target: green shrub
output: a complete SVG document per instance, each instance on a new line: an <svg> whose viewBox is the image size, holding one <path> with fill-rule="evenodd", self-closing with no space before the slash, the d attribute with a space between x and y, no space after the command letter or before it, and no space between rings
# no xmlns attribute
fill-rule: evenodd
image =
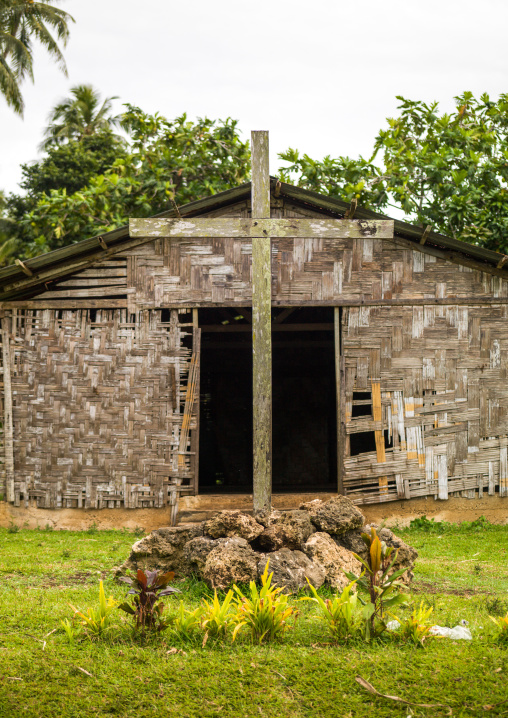
<svg viewBox="0 0 508 718"><path fill-rule="evenodd" d="M387 547L386 542L381 542L375 530L372 526L370 536L365 533L360 534L368 549L367 560L362 559L359 555L353 554L358 561L363 565L364 569L359 577L349 572L345 572L349 580L357 582L358 586L367 592L370 600L366 603L360 595L359 600L364 605L363 613L364 619L365 637L367 641L380 635L386 630L386 610L407 602L407 596L398 592L402 585L397 579L404 573L406 569L401 569L390 574L397 557L398 551L392 556L394 551L393 547Z"/></svg>
<svg viewBox="0 0 508 718"><path fill-rule="evenodd" d="M281 639L291 627L287 620L291 618L296 618L297 613L293 607L288 604L288 596L282 592L280 587L271 587L272 574L268 575L269 561L267 561L261 580L262 587L259 591L254 580L249 583L250 594L246 595L235 585L237 612L235 618L236 625L233 634L233 641L240 631L245 629L249 632L252 639L260 644L264 641Z"/></svg>
<svg viewBox="0 0 508 718"><path fill-rule="evenodd" d="M201 606L192 611L186 609L183 601L180 601L179 607L177 613L169 618L169 622L171 632L182 639L189 640L194 639L201 628L203 609Z"/></svg>
<svg viewBox="0 0 508 718"><path fill-rule="evenodd" d="M357 586L355 581L350 583L345 587L340 595L337 595L331 599L322 599L319 595L314 586L308 581L313 597L305 597L299 600L304 600L311 601L317 604L320 610L319 616L326 625L327 629L334 641L345 641L358 634L361 624L361 618L359 609L358 594L352 590Z"/></svg>
<svg viewBox="0 0 508 718"><path fill-rule="evenodd" d="M205 631L205 643L208 637L224 637L227 633L228 629L235 623L235 617L234 606L232 605L233 595L233 591L229 590L224 599L222 605L217 596L217 591L214 592L214 598L210 604L203 598L202 626Z"/></svg>
<svg viewBox="0 0 508 718"><path fill-rule="evenodd" d="M99 637L103 635L112 628L112 616L114 609L118 606L118 602L114 600L112 596L106 599L102 580L100 581L99 594L99 606L96 608L88 608L86 614L69 603L74 612L74 619L79 622L87 634L92 637ZM65 624L64 629L69 637Z"/></svg>
<svg viewBox="0 0 508 718"><path fill-rule="evenodd" d="M430 631L434 624L427 622L433 611L433 607L426 606L423 600L421 601L419 607L414 609L409 616L404 620L398 619L401 628L397 631L397 635L403 640L419 647L424 647L424 642L430 635Z"/></svg>

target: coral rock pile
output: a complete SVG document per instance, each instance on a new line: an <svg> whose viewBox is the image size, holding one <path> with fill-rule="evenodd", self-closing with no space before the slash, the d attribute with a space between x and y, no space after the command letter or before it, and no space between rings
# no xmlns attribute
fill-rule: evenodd
<svg viewBox="0 0 508 718"><path fill-rule="evenodd" d="M240 511L224 510L205 522L158 529L133 545L129 558L117 571L117 576L138 568L172 570L180 577L194 574L206 581L212 588L225 589L235 583L247 583L260 577L269 559L269 570L274 572L273 583L295 593L307 585L306 578L317 588L325 583L340 590L348 583L344 570L360 575L361 565L352 552L364 557L368 551L361 537L362 532L369 529L360 510L346 497L338 496L326 501L317 500L301 505L299 510L285 511L259 512L254 517ZM386 528L379 529L380 539L399 550L394 570L406 568L402 580L407 584L413 579L412 568L418 553Z"/></svg>

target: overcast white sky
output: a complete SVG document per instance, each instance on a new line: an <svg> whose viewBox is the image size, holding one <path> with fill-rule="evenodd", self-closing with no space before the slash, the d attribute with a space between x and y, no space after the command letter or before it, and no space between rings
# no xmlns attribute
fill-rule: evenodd
<svg viewBox="0 0 508 718"><path fill-rule="evenodd" d="M396 94L416 99L440 101L443 110L453 107L453 96L465 90L496 96L508 90L508 46L506 39L508 4L505 0L368 0L356 3L337 0L213 0L67 0L60 5L75 17L65 54L70 75L66 79L41 51L36 54L35 85L24 84L26 107L24 121L13 114L0 96L0 188L15 192L20 178L20 164L36 159L48 111L74 84L91 83L105 95L119 95L115 109L121 110L121 102L130 102L149 112L158 111L170 119L186 111L190 117L237 118L246 137L252 128L270 130L272 172L278 167L277 153L292 145L314 157L369 154L377 131L384 125L385 118L396 114Z"/></svg>

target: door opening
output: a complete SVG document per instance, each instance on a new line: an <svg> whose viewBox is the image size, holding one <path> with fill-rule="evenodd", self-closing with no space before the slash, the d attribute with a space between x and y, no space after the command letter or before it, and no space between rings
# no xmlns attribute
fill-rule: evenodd
<svg viewBox="0 0 508 718"><path fill-rule="evenodd" d="M337 491L337 437L333 308L323 307L272 309L273 385L272 430L273 434L273 455L272 459L273 493ZM199 322L201 329L201 364L199 493L252 493L252 337L251 310L244 308L199 309Z"/></svg>

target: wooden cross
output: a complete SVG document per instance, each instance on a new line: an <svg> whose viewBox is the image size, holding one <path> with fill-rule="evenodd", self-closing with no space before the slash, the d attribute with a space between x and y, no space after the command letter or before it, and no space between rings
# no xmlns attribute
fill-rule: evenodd
<svg viewBox="0 0 508 718"><path fill-rule="evenodd" d="M252 219L224 218L130 219L130 236L138 238L248 238L252 238L252 317L253 363L253 505L254 512L271 509L272 465L272 389L271 306L271 237L303 238L314 237L327 238L360 238L375 237L379 239L393 237L393 220L358 220L315 218L270 219L270 186L267 131L253 131L252 136Z"/></svg>

